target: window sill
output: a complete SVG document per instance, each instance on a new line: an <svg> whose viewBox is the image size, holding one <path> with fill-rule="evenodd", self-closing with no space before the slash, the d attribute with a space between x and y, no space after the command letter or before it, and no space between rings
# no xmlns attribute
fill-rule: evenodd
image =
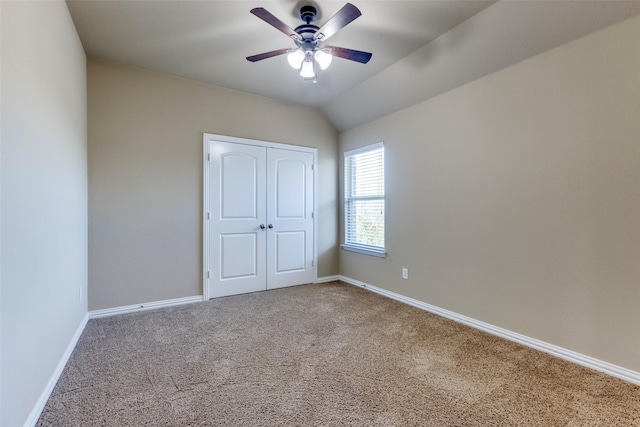
<svg viewBox="0 0 640 427"><path fill-rule="evenodd" d="M358 253L377 257L386 258L386 251L382 250L378 250L357 246L342 244L341 247L344 250Z"/></svg>

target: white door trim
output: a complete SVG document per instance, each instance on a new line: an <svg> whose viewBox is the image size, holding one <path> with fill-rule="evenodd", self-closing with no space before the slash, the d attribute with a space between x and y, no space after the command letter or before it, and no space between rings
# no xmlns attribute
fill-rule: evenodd
<svg viewBox="0 0 640 427"><path fill-rule="evenodd" d="M318 165L317 148L306 147L258 140L235 137L208 133L203 133L203 210L202 214L203 228L202 236L203 258L202 282L203 290L203 298L205 301L210 299L210 292L209 287L210 283L211 267L209 264L210 255L209 238L210 226L209 215L210 203L209 196L210 160L209 146L210 142L225 142L257 146L302 152L313 153L313 178L314 182L313 197L313 208L314 216L313 227L314 231L313 254L313 273L314 283L317 279L317 234L318 230L317 223Z"/></svg>

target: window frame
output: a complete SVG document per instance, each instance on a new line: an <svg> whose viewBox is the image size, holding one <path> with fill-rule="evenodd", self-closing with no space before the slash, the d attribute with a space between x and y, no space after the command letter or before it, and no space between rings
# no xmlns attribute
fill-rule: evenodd
<svg viewBox="0 0 640 427"><path fill-rule="evenodd" d="M340 245L343 250L379 257L386 258L386 226L382 236L384 244L382 247L378 246L348 242L349 226L349 221L347 208L350 201L358 200L358 197L352 197L348 188L348 183L352 181L351 172L348 167L348 158L352 156L383 148L383 191L382 195L374 196L367 196L365 200L382 200L385 204L385 185L385 162L384 141L372 144L344 152L343 157L344 184L343 211L342 215L344 226L343 235L344 243ZM386 225L386 206L383 221L382 223Z"/></svg>

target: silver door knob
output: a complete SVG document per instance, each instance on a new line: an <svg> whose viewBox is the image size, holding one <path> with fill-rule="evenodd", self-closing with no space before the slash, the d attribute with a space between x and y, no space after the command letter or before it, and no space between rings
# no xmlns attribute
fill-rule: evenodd
<svg viewBox="0 0 640 427"><path fill-rule="evenodd" d="M260 224L260 229L264 230L265 229L265 225L264 224Z"/></svg>

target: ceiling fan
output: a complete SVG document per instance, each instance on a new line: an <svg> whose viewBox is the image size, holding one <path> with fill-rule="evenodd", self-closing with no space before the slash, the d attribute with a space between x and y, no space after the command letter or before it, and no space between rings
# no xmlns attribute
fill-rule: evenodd
<svg viewBox="0 0 640 427"><path fill-rule="evenodd" d="M251 9L251 13L285 34L293 40L296 46L295 48L284 48L247 57L247 61L254 62L281 55L286 53L289 64L295 69L300 70L300 75L307 80L316 81L315 63L323 70L329 67L334 56L366 64L372 57L372 53L323 44L329 38L361 15L360 10L352 4L348 3L343 7L321 27L312 24L316 17L317 12L314 6L303 6L300 11L300 17L305 23L293 29L262 7Z"/></svg>

